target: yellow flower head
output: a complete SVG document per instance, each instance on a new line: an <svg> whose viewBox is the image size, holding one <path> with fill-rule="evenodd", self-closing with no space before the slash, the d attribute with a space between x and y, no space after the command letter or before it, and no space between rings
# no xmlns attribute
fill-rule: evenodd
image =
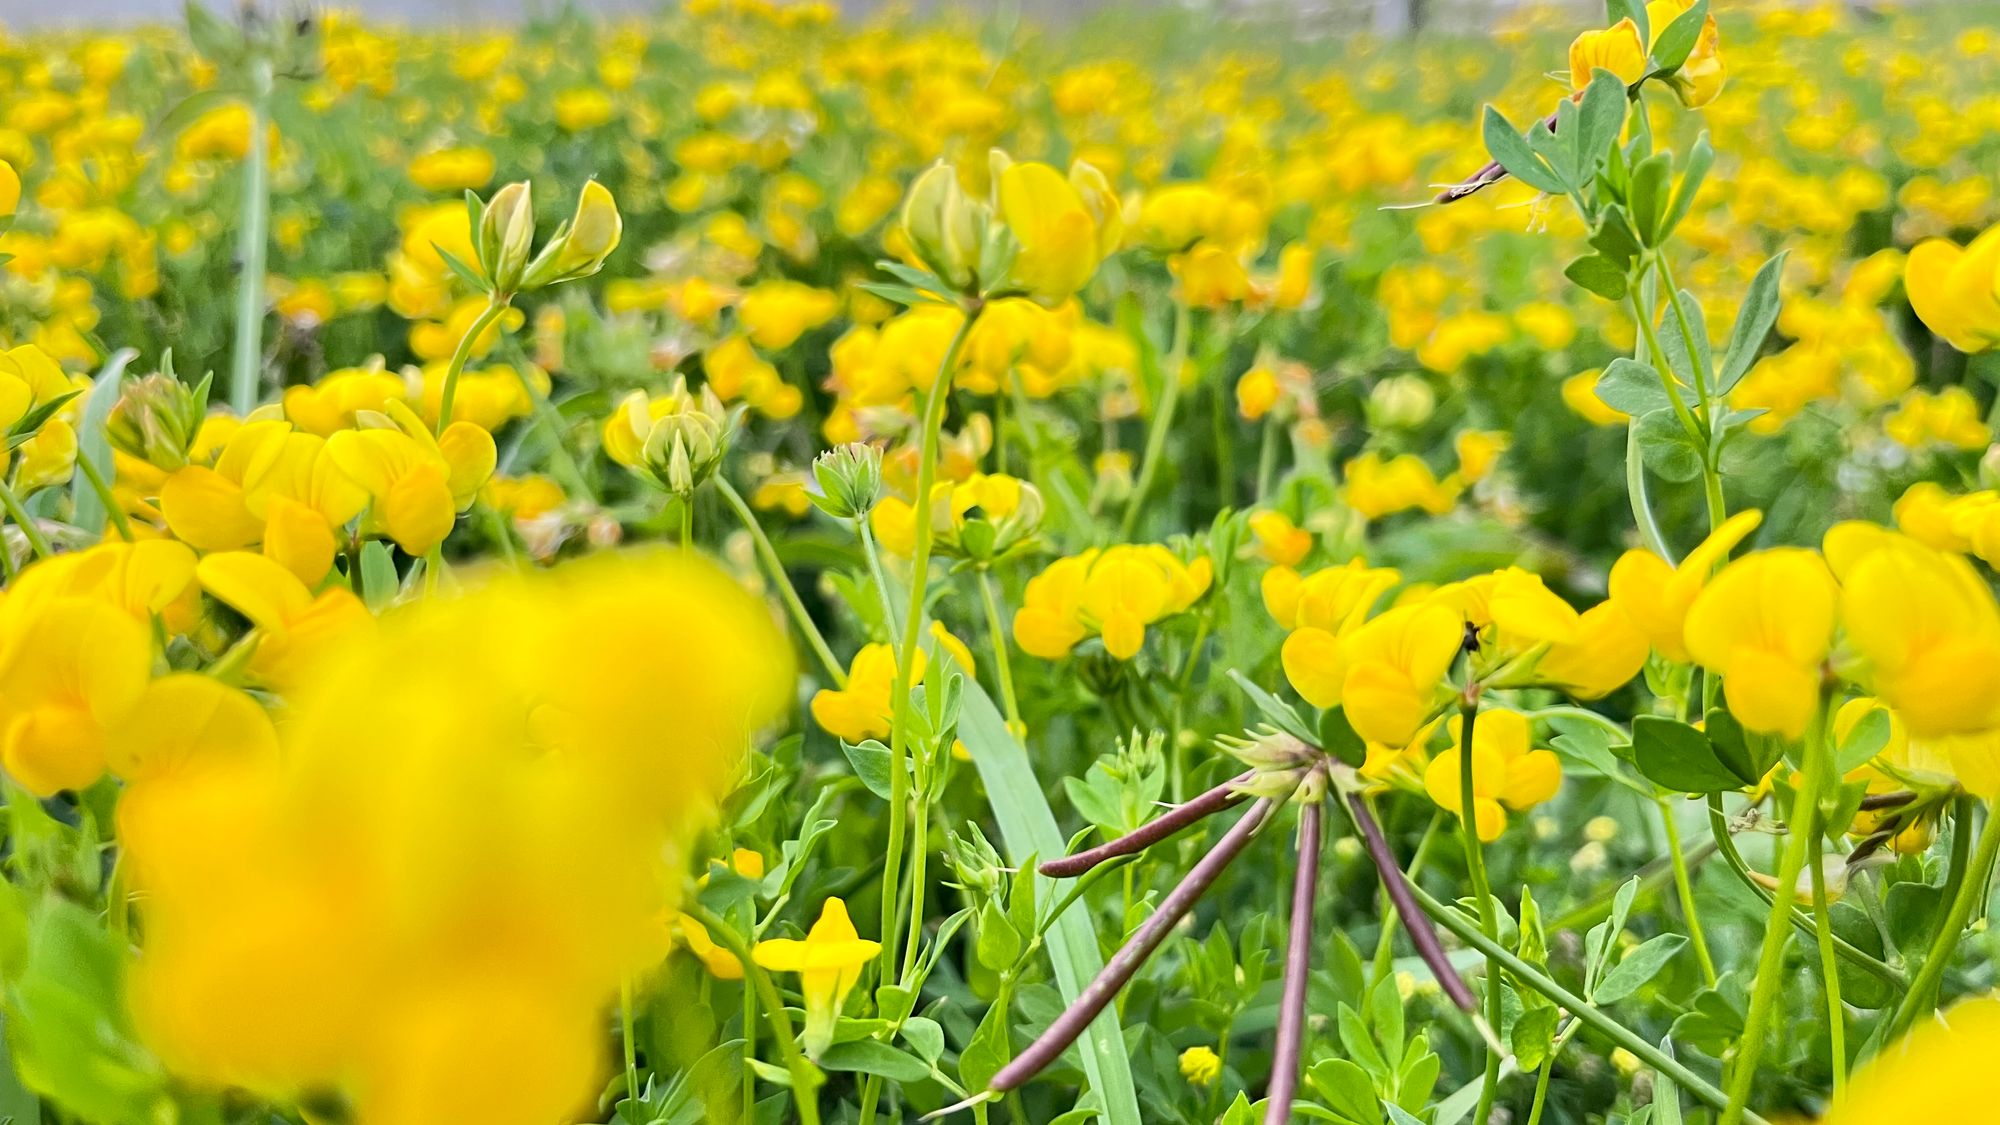
<svg viewBox="0 0 2000 1125"><path fill-rule="evenodd" d="M1203 1088L1210 1086L1220 1075L1222 1064L1220 1057L1214 1050L1204 1045L1198 1045L1181 1052L1177 1065L1181 1074L1192 1085Z"/></svg>
<svg viewBox="0 0 2000 1125"><path fill-rule="evenodd" d="M1506 825L1506 810L1523 811L1554 796L1561 784L1560 760L1553 751L1531 748L1529 723L1525 715L1495 708L1480 713L1474 725L1472 757L1474 817L1479 837L1486 842L1497 839ZM1451 723L1453 744L1430 762L1424 773L1424 789L1438 807L1462 817L1462 737L1460 724Z"/></svg>
<svg viewBox="0 0 2000 1125"><path fill-rule="evenodd" d="M1718 564L1760 524L1762 512L1747 510L1734 515L1712 533L1676 567L1649 550L1629 550L1615 562L1609 577L1609 597L1647 638L1653 648L1669 660L1685 663L1690 659L1683 635L1685 616Z"/></svg>
<svg viewBox="0 0 2000 1125"><path fill-rule="evenodd" d="M862 969L880 953L880 943L859 938L843 900L832 896L823 903L820 915L804 939L772 939L758 942L751 952L756 963L766 970L799 973L806 1010L803 1044L807 1053L816 1058L830 1045L842 1005L859 979Z"/></svg>
<svg viewBox="0 0 2000 1125"><path fill-rule="evenodd" d="M442 542L451 530L458 514L468 508L494 469L498 456L490 433L471 422L455 421L436 437L403 402L391 400L383 414L362 416L365 428L342 431L326 441L326 456L368 496L370 520L409 554L422 556Z"/></svg>
<svg viewBox="0 0 2000 1125"><path fill-rule="evenodd" d="M1646 45L1641 41L1637 27L1629 16L1607 29L1586 31L1578 35L1569 47L1569 67L1572 89L1579 92L1589 85L1595 70L1608 70L1628 86L1640 80L1646 73L1648 62Z"/></svg>
<svg viewBox="0 0 2000 1125"><path fill-rule="evenodd" d="M1797 738L1804 733L1818 704L1821 670L1829 649L1836 620L1838 590L1824 560L1815 552L1793 548L1776 548L1751 554L1730 564L1697 596L1686 617L1685 640L1693 660L1722 677L1730 712L1748 729Z"/></svg>
<svg viewBox="0 0 2000 1125"><path fill-rule="evenodd" d="M1016 642L1028 653L1046 659L1059 659L1092 634L1100 636L1107 652L1119 660L1130 660L1143 646L1146 627L1186 611L1206 593L1213 579L1213 565L1205 555L1185 563L1163 545L1119 545L1058 560L1030 581L1013 625Z"/></svg>
<svg viewBox="0 0 2000 1125"><path fill-rule="evenodd" d="M1928 328L1961 352L1974 353L2000 346L2000 224L1995 224L1963 248L1945 239L1930 239L1915 246L1908 255L1904 274L1905 289L1913 310Z"/></svg>

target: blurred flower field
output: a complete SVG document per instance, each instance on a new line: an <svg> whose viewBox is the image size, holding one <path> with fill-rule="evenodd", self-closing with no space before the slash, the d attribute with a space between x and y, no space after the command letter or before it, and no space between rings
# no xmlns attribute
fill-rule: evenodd
<svg viewBox="0 0 2000 1125"><path fill-rule="evenodd" d="M1164 5L1043 28L987 10L845 19L828 4L694 0L641 22L558 14L500 31L398 30L331 12L190 9L185 27L0 35L0 769L6 809L0 916L0 1119L100 1125L491 1125L890 1122L1764 1123L1985 1120L2000 1091L1993 905L2000 761L2000 7L1611 0L1600 18L1522 8L1490 28L1374 42Z"/></svg>

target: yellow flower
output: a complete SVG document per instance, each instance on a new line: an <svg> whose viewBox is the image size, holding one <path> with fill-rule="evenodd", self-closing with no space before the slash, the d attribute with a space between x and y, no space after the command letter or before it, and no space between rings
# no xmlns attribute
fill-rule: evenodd
<svg viewBox="0 0 2000 1125"><path fill-rule="evenodd" d="M1796 739L1804 733L1818 704L1821 673L1835 626L1838 591L1825 561L1815 552L1793 548L1775 548L1746 556L1726 566L1698 596L1686 615L1685 641L1694 661L1722 676L1730 712L1748 729Z"/></svg>
<svg viewBox="0 0 2000 1125"><path fill-rule="evenodd" d="M593 129L610 121L615 111L610 98L600 90L585 88L562 91L554 99L553 108L557 123L567 131L578 132Z"/></svg>
<svg viewBox="0 0 2000 1125"><path fill-rule="evenodd" d="M1683 635L1685 617L1717 565L1761 523L1761 512L1749 509L1733 516L1695 548L1677 568L1647 549L1628 550L1613 566L1609 580L1609 600L1618 606L1647 638L1653 648L1669 660L1684 663L1690 659Z"/></svg>
<svg viewBox="0 0 2000 1125"><path fill-rule="evenodd" d="M1073 165L1069 179L1045 163L1013 161L999 171L995 186L998 214L1019 245L1006 282L1053 306L1074 294L1088 282L1104 257L1117 246L1116 197L1093 189L1092 176L1100 184L1103 179L1085 164Z"/></svg>
<svg viewBox="0 0 2000 1125"><path fill-rule="evenodd" d="M1440 481L1426 464L1414 454L1402 454L1385 462L1378 453L1370 451L1348 462L1345 468L1346 478L1343 495L1348 505L1370 520L1414 508L1436 515L1450 511L1456 503L1461 483L1454 479Z"/></svg>
<svg viewBox="0 0 2000 1125"><path fill-rule="evenodd" d="M1624 685L1643 668L1651 647L1646 636L1619 605L1608 600L1580 614L1572 640L1554 642L1534 667L1538 681L1560 687L1576 699L1589 700L1600 698Z"/></svg>
<svg viewBox="0 0 2000 1125"><path fill-rule="evenodd" d="M1694 45L1679 69L1668 81L1682 103L1692 109L1707 105L1721 92L1726 78L1724 65L1719 53L1719 33L1714 14L1706 15ZM1692 0L1652 0L1647 6L1648 22L1655 45L1663 32L1692 6Z"/></svg>
<svg viewBox="0 0 2000 1125"><path fill-rule="evenodd" d="M809 704L814 719L821 727L849 744L889 737L891 730L896 659L892 646L874 642L860 648L850 665L846 688L819 690ZM970 675L975 671L970 649L935 620L929 625L933 643L947 653L965 674ZM919 648L912 659L912 686L923 683L929 658L925 648Z"/></svg>
<svg viewBox="0 0 2000 1125"><path fill-rule="evenodd" d="M67 556L29 568L0 601L0 763L19 784L40 796L86 787L105 772L110 732L137 705L152 670L152 642L144 620L92 594L91 583L78 583L80 567Z"/></svg>
<svg viewBox="0 0 2000 1125"><path fill-rule="evenodd" d="M786 279L772 279L760 282L745 293L738 307L740 321L751 342L764 349L777 350L789 347L806 331L827 323L839 312L839 298L835 293Z"/></svg>
<svg viewBox="0 0 2000 1125"><path fill-rule="evenodd" d="M1402 580L1396 569L1368 567L1357 557L1342 566L1325 568L1302 578L1287 567L1274 567L1264 578L1261 591L1267 609L1282 627L1289 629L1315 629L1339 636L1361 624L1382 594Z"/></svg>
<svg viewBox="0 0 2000 1125"><path fill-rule="evenodd" d="M411 180L426 191L459 193L484 188L491 180L495 171L495 162L491 153L482 148L467 146L435 150L412 159L408 170Z"/></svg>
<svg viewBox="0 0 2000 1125"><path fill-rule="evenodd" d="M455 421L436 437L404 403L391 400L384 414L371 419L369 428L343 431L326 441L326 456L367 495L372 520L409 555L424 555L447 538L458 514L468 508L495 467L497 455L490 433L470 422Z"/></svg>
<svg viewBox="0 0 2000 1125"><path fill-rule="evenodd" d="M1210 588L1214 566L1205 556L1185 563L1162 545L1119 545L1057 560L1029 582L1013 624L1016 642L1028 653L1045 659L1060 659L1093 633L1101 636L1106 651L1121 661L1131 659L1143 645L1146 627L1187 610Z"/></svg>
<svg viewBox="0 0 2000 1125"><path fill-rule="evenodd" d="M1963 450L1985 449L1993 436L1975 399L1964 386L1950 386L1936 392L1914 390L1906 394L1897 411L1884 421L1884 430L1891 438L1912 449L1920 449L1935 443Z"/></svg>
<svg viewBox="0 0 2000 1125"><path fill-rule="evenodd" d="M73 473L78 452L77 435L69 422L59 416L47 420L36 433L17 450L19 460L15 470L15 488L23 495L66 483Z"/></svg>
<svg viewBox="0 0 2000 1125"><path fill-rule="evenodd" d="M1628 86L1638 81L1645 75L1648 65L1647 50L1632 19L1627 16L1608 29L1586 31L1578 35L1569 47L1569 70L1572 89L1579 92L1589 85L1595 69L1603 69L1612 73Z"/></svg>
<svg viewBox="0 0 2000 1125"><path fill-rule="evenodd" d="M1474 820L1481 841L1496 840L1506 825L1506 810L1523 811L1556 795L1561 783L1560 759L1550 750L1531 749L1529 720L1518 712L1497 709L1482 711L1475 722L1472 749ZM1425 791L1440 809L1462 816L1462 726L1450 722L1453 744L1430 762L1423 775Z"/></svg>
<svg viewBox="0 0 2000 1125"><path fill-rule="evenodd" d="M1622 425L1629 421L1629 416L1607 405L1597 396L1595 388L1600 375L1600 369L1592 369L1567 378L1561 385L1561 397L1570 410L1594 426Z"/></svg>
<svg viewBox="0 0 2000 1125"><path fill-rule="evenodd" d="M4 160L0 160L0 219L11 217L17 210L21 194L21 182L18 174L12 164Z"/></svg>
<svg viewBox="0 0 2000 1125"><path fill-rule="evenodd" d="M176 777L119 832L134 890L146 903L146 955L127 980L131 1012L150 1049L186 1080L288 1098L301 1089L324 1089L376 1125L558 1121L602 1085L602 1014L624 981L668 951L659 919L677 907L682 874L662 858L686 852L757 726L782 710L791 674L785 643L760 606L714 566L669 554L603 555L532 574L507 575L463 597L430 599L332 647L288 703L280 750ZM508 1075L488 1092L475 1075Z"/></svg>
<svg viewBox="0 0 2000 1125"><path fill-rule="evenodd" d="M1849 670L1899 715L1915 739L1930 739L2000 730L2000 609L1988 587L1963 557L1931 549L1907 537L1870 524L1849 522L1831 528L1824 542L1827 560L1841 581L1840 602L1847 643L1855 666Z"/></svg>
<svg viewBox="0 0 2000 1125"><path fill-rule="evenodd" d="M1963 248L1945 239L1929 239L1912 248L1905 263L1905 289L1913 310L1928 328L1961 352L1978 353L2000 345L2000 224L1993 225Z"/></svg>
<svg viewBox="0 0 2000 1125"><path fill-rule="evenodd" d="M1197 1045L1182 1052L1179 1057L1178 1066L1181 1075L1192 1085L1203 1088L1210 1087L1219 1076L1222 1066L1221 1059L1214 1050L1204 1045Z"/></svg>
<svg viewBox="0 0 2000 1125"><path fill-rule="evenodd" d="M751 952L756 963L765 970L799 973L806 1014L802 1043L808 1055L817 1058L831 1043L842 1005L860 977L862 969L880 953L880 942L859 939L843 900L832 896L823 903L820 916L804 939L771 939L758 942Z"/></svg>
<svg viewBox="0 0 2000 1125"><path fill-rule="evenodd" d="M1298 527L1283 512L1267 509L1252 514L1248 519L1248 525L1256 540L1259 552L1272 563L1286 567L1295 566L1312 551L1313 539L1312 533Z"/></svg>
<svg viewBox="0 0 2000 1125"><path fill-rule="evenodd" d="M1911 1032L1877 1053L1859 1069L1820 1125L1868 1125L1891 1121L1974 1121L1987 1114L2000 1096L2000 1072L1991 1063L2000 1046L2000 998L1980 997L1960 1002L1939 1015L1918 1020Z"/></svg>
<svg viewBox="0 0 2000 1125"><path fill-rule="evenodd" d="M1247 421L1258 421L1265 417L1277 403L1280 395L1280 389L1274 372L1267 366L1259 364L1245 373L1236 383L1235 390L1238 413Z"/></svg>
<svg viewBox="0 0 2000 1125"><path fill-rule="evenodd" d="M336 529L354 518L368 503L367 493L331 458L329 441L275 419L248 423L229 431L213 468L190 463L169 476L160 487L160 509L170 529L181 540L202 551L233 551L263 542L267 553L294 569L300 580L316 586L331 567Z"/></svg>
<svg viewBox="0 0 2000 1125"><path fill-rule="evenodd" d="M1464 620L1460 613L1431 602L1395 607L1341 636L1317 627L1297 629L1285 642L1280 655L1288 679L1308 702L1321 708L1342 707L1354 730L1369 742L1407 746L1421 724L1463 642Z"/></svg>
<svg viewBox="0 0 2000 1125"><path fill-rule="evenodd" d="M360 633L368 632L374 621L361 601L347 588L336 584L315 596L293 571L267 556L244 551L222 551L202 558L195 573L205 591L247 619L255 631L255 648L247 667L253 678L282 690L303 684L312 665L326 651Z"/></svg>
<svg viewBox="0 0 2000 1125"><path fill-rule="evenodd" d="M353 427L359 411L384 412L388 401L407 397L407 388L403 380L376 367L358 367L332 371L313 384L287 387L283 392L282 403L285 417L301 430L322 437L328 437L340 430Z"/></svg>

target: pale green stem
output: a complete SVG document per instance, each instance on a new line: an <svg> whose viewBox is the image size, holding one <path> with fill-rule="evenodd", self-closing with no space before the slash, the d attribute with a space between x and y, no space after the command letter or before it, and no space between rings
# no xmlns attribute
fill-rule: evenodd
<svg viewBox="0 0 2000 1125"><path fill-rule="evenodd" d="M1836 1102L1841 1097L1847 1081L1847 1060L1845 1038L1845 1013L1842 1001L1837 958L1831 939L1832 933L1821 851L1821 831L1820 818L1815 810L1812 828L1813 853L1808 860L1808 869L1811 882L1814 926L1825 992L1833 1076L1833 1094Z"/></svg>
<svg viewBox="0 0 2000 1125"><path fill-rule="evenodd" d="M21 530L33 554L39 558L48 558L54 553L48 540L34 519L26 510L20 498L9 484L0 478L0 506Z"/></svg>
<svg viewBox="0 0 2000 1125"><path fill-rule="evenodd" d="M1162 371L1160 396L1150 426L1139 474L1130 497L1121 525L1121 541L1131 542L1163 454L1181 390L1181 383L1190 344L1191 309L1184 298L1176 297L1173 337L1169 355Z"/></svg>
<svg viewBox="0 0 2000 1125"><path fill-rule="evenodd" d="M86 451L79 447L76 459L78 468L82 471L88 483L104 508L114 528L123 541L132 542L134 537L127 515L116 501L109 483Z"/></svg>
<svg viewBox="0 0 2000 1125"><path fill-rule="evenodd" d="M720 473L713 478L718 490L735 513L751 537L758 556L768 573L796 628L813 650L829 679L836 687L845 689L847 676L811 618L756 516L735 488Z"/></svg>
<svg viewBox="0 0 2000 1125"><path fill-rule="evenodd" d="M888 982L896 965L896 920L901 898L898 887L908 815L908 725L915 657L919 647L932 544L933 514L930 498L936 479L940 435L959 355L984 306L975 304L964 312L961 323L946 350L927 395L921 423L918 474L914 498L914 538L908 608L902 624L902 638L896 652L897 670L892 692L890 823L881 902L881 928L880 981Z"/></svg>
<svg viewBox="0 0 2000 1125"><path fill-rule="evenodd" d="M1816 711L1803 748L1804 764L1799 788L1795 791L1788 836L1776 875L1776 890L1772 897L1770 917L1763 938L1745 1022L1728 1083L1729 1101L1721 1116L1721 1125L1734 1125L1744 1119L1769 1023L1781 986L1784 949L1792 931L1788 923L1798 882L1812 845L1811 832L1827 755L1824 743L1824 705Z"/></svg>
<svg viewBox="0 0 2000 1125"><path fill-rule="evenodd" d="M1006 634L1003 629L999 608L991 587L990 575L985 567L976 570L977 583L983 604L994 654L1003 706L1008 723L1018 738L1021 734L1022 721L1016 697Z"/></svg>
<svg viewBox="0 0 2000 1125"><path fill-rule="evenodd" d="M2000 852L2000 818L1989 808L1967 876L1960 883L1908 992L1893 1017L1886 1040L1904 1032L1920 1013L1934 1008L1940 983L1972 910L1991 875L1996 857Z"/></svg>
<svg viewBox="0 0 2000 1125"><path fill-rule="evenodd" d="M1263 503L1269 495L1275 479L1278 451L1278 437L1282 427L1273 413L1265 418L1261 437L1254 501L1259 504Z"/></svg>
<svg viewBox="0 0 2000 1125"><path fill-rule="evenodd" d="M680 908L703 927L716 942L738 958L750 987L755 989L774 1030L790 1076L795 1103L803 1125L820 1125L817 1090L824 1080L823 1073L800 1051L788 1010L768 975L754 960L750 946L724 920L691 898Z"/></svg>
<svg viewBox="0 0 2000 1125"><path fill-rule="evenodd" d="M1717 974L1699 918L1685 853L1672 807L1666 799L1660 798L1656 802L1668 847L1675 885L1693 949L1705 983L1712 987L1717 982Z"/></svg>
<svg viewBox="0 0 2000 1125"><path fill-rule="evenodd" d="M635 1102L641 1097L638 1081L633 991L630 977L621 981L619 1003L622 1044L627 1096Z"/></svg>
<svg viewBox="0 0 2000 1125"><path fill-rule="evenodd" d="M230 400L237 417L247 416L257 403L262 355L262 330L269 216L268 151L268 102L274 80L273 66L267 58L252 61L249 103L251 121L244 165L238 252L239 274Z"/></svg>
<svg viewBox="0 0 2000 1125"><path fill-rule="evenodd" d="M441 435L452 420L457 385L477 340L507 309L511 297L495 293L490 295L488 303L458 342L445 373L440 395L438 418L434 432Z"/></svg>
<svg viewBox="0 0 2000 1125"><path fill-rule="evenodd" d="M1660 1072L1704 1103L1720 1109L1727 1101L1723 1092L1636 1032L1624 1026L1563 986L1486 934L1458 909L1445 905L1419 887L1413 886L1411 892L1422 909L1447 931L1500 966L1522 984L1538 992L1577 1017L1582 1023ZM1745 1111L1742 1118L1751 1125L1770 1125L1766 1120L1753 1112Z"/></svg>

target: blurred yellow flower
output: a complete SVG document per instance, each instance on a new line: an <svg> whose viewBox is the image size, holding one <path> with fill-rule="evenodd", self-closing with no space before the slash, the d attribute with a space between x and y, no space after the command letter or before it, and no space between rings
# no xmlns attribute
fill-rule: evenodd
<svg viewBox="0 0 2000 1125"><path fill-rule="evenodd" d="M1474 724L1472 756L1474 822L1480 839L1491 843L1505 828L1508 809L1523 811L1555 796L1561 784L1561 761L1553 751L1531 748L1529 721L1520 713L1502 709L1482 710ZM1425 791L1439 808L1462 817L1462 725L1456 722L1446 723L1452 733L1452 745L1432 759L1422 775Z"/></svg>

